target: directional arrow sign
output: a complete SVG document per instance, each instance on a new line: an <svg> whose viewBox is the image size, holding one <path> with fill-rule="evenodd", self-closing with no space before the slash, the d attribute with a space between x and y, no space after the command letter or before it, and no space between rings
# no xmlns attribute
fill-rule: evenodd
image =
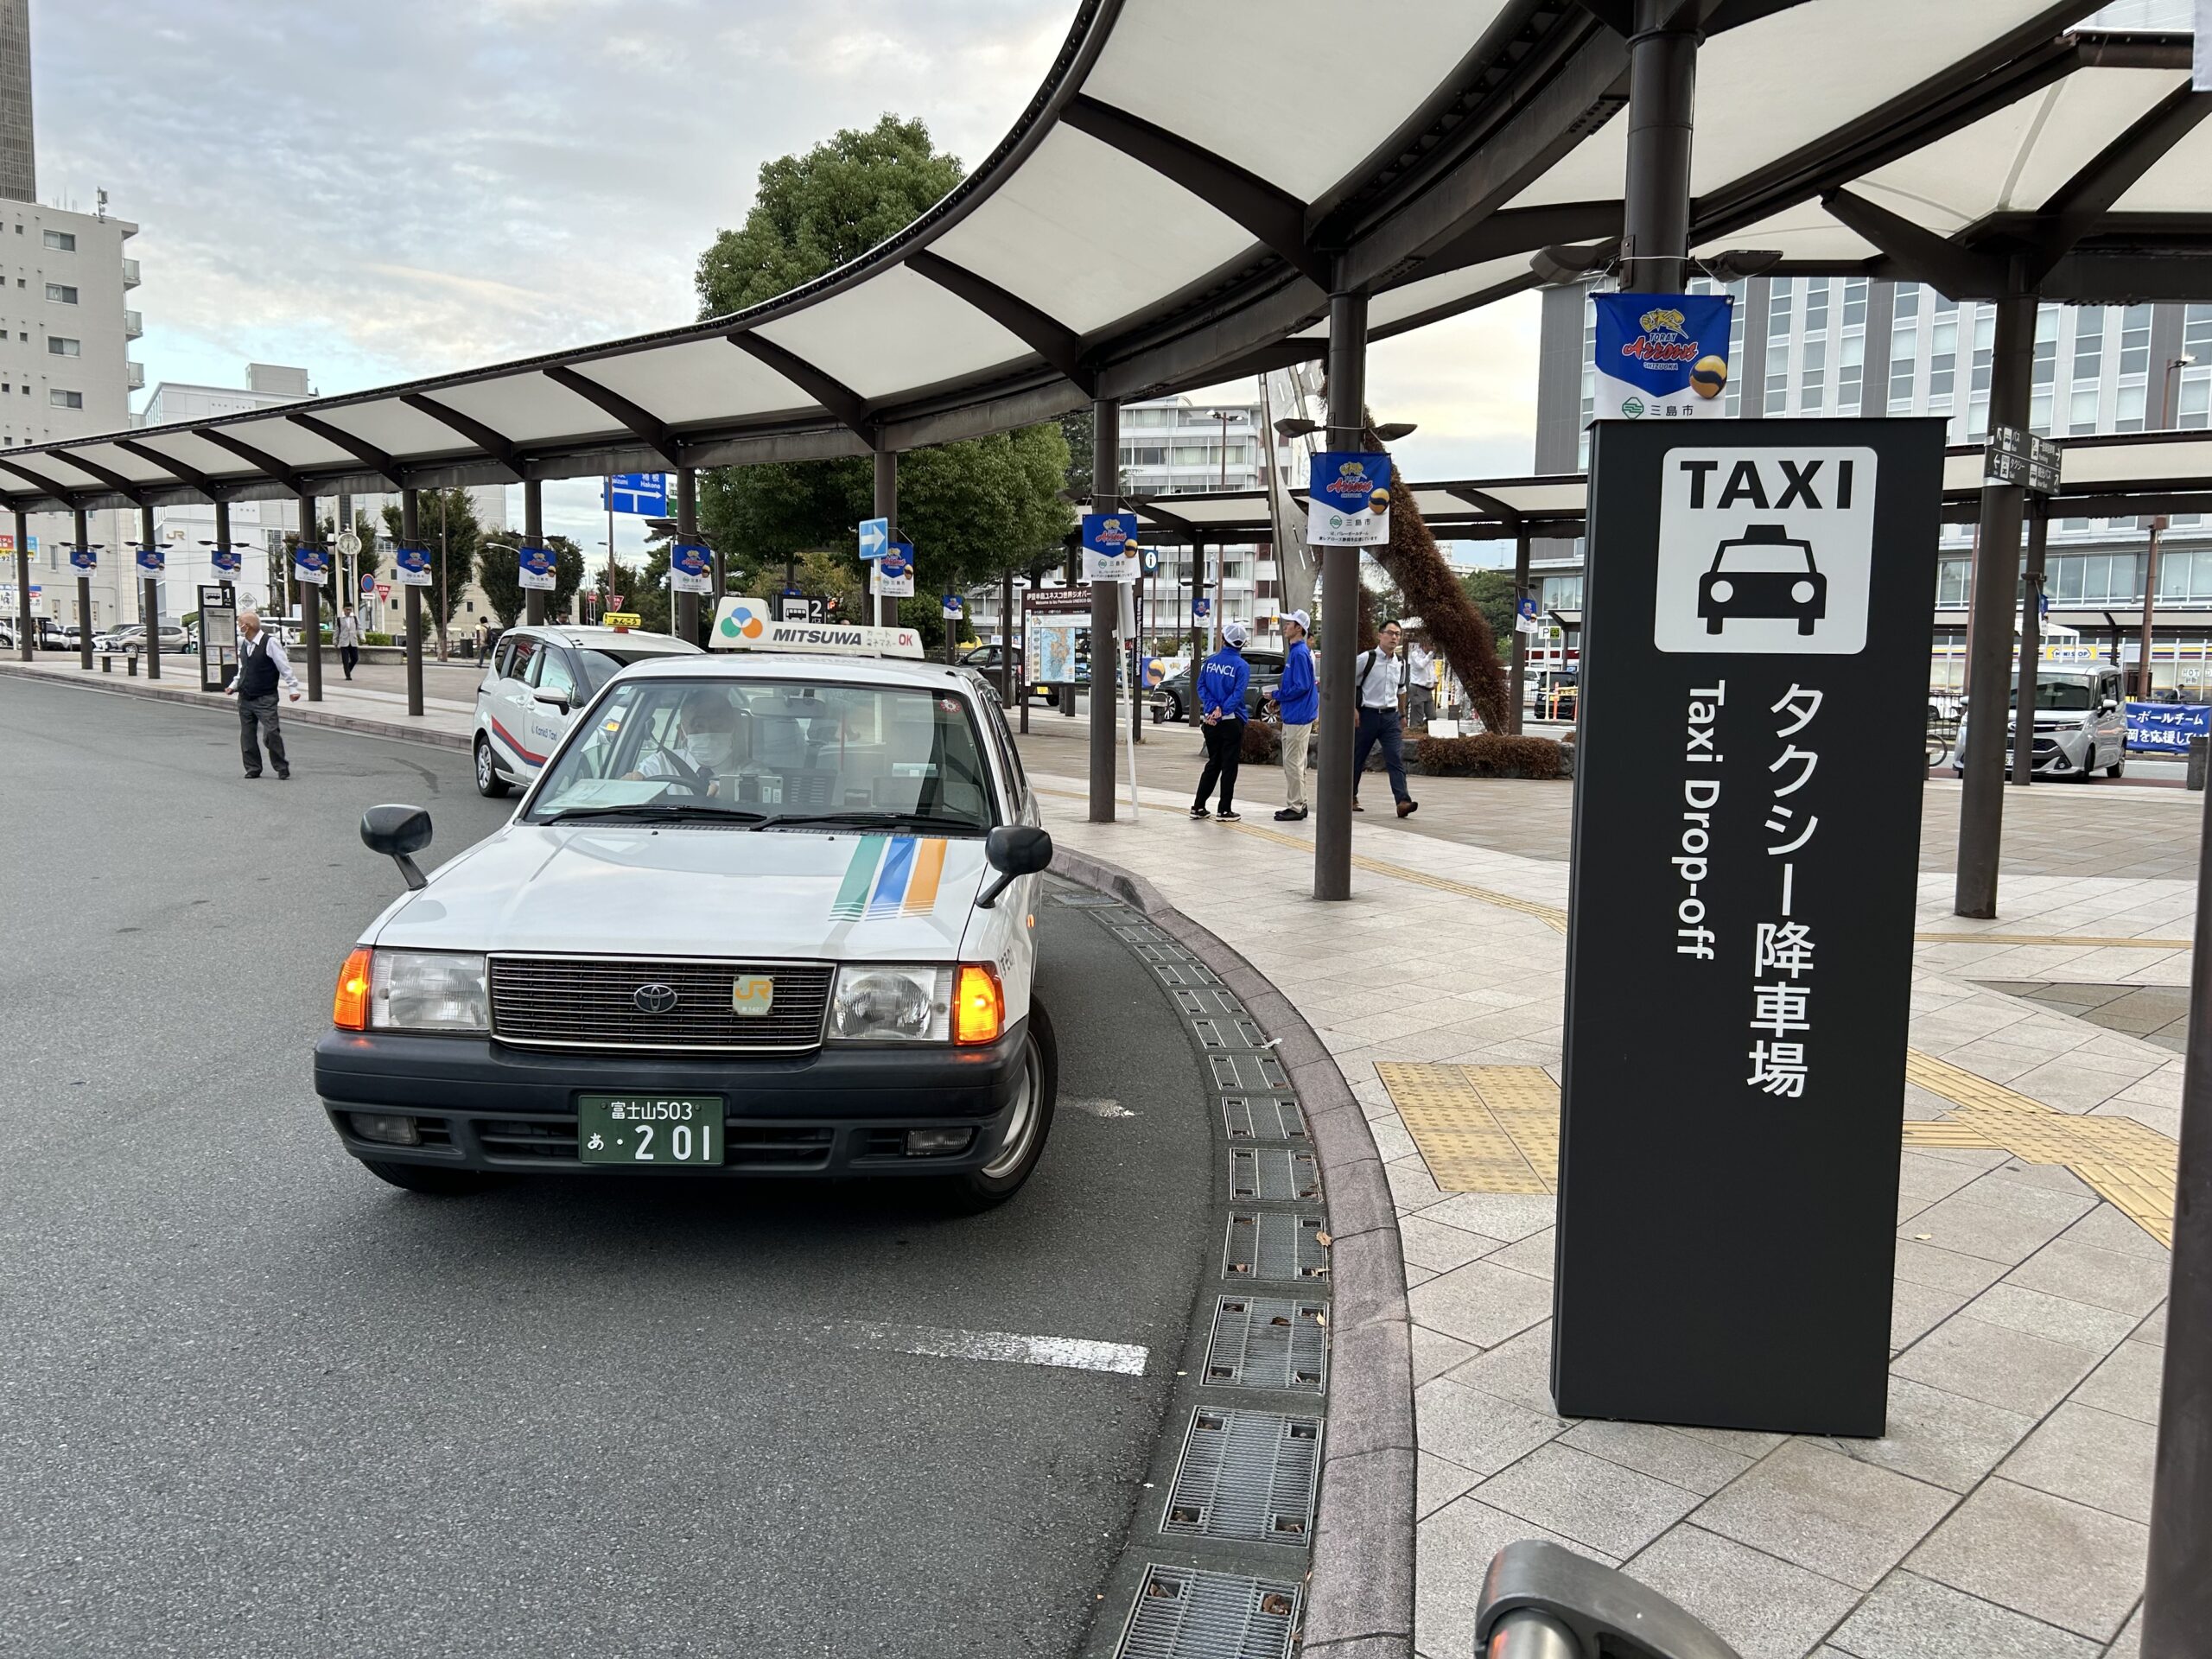
<svg viewBox="0 0 2212 1659"><path fill-rule="evenodd" d="M863 561L873 562L880 559L889 545L888 520L883 517L861 521L858 527L859 555Z"/></svg>

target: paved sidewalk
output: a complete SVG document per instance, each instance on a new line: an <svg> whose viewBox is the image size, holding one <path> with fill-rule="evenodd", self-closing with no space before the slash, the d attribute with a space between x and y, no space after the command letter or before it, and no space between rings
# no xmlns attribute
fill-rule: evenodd
<svg viewBox="0 0 2212 1659"><path fill-rule="evenodd" d="M346 682L334 673L326 677L321 702L283 702L280 710L286 722L336 726L382 736L399 736L451 747L467 748L473 734L474 701L425 696L423 716L408 716L404 692ZM119 665L112 673L84 672L74 658L47 655L29 665L12 657L0 660L0 683L11 676L82 686L98 691L226 709L233 708L226 696L200 690L198 658L187 656L164 658L162 678L157 682L125 675ZM294 664L304 684L303 665Z"/></svg>
<svg viewBox="0 0 2212 1659"><path fill-rule="evenodd" d="M1904 1128L1889 1438L1862 1442L1560 1419L1547 1393L1567 867L1559 860L1357 821L1354 899L1326 907L1311 900L1311 824L1192 823L1179 793L1147 790L1140 823L1087 824L1080 779L1035 769L1054 836L1140 875L1263 971L1319 1033L1368 1115L1395 1192L1413 1319L1421 1476L1417 1645L1431 1659L1465 1654L1484 1567L1504 1541L1545 1536L1629 1570L1693 1609L1752 1659L2133 1655L2145 1541L2182 1061L2171 1048L1998 987L2185 983L2193 883L2151 875L2007 875L2002 919L1967 925L1948 915L1949 876L1923 876ZM2065 801L2043 810L2074 837L2081 808ZM2194 811L2164 820L2194 845ZM1482 817L1480 785L1452 816Z"/></svg>

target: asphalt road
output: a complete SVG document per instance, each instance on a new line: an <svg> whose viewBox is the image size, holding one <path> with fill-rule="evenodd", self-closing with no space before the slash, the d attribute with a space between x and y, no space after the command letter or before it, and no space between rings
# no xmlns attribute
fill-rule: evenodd
<svg viewBox="0 0 2212 1659"><path fill-rule="evenodd" d="M363 806L395 798L429 805L444 855L496 827L505 812L474 795L462 755L295 726L293 781L239 779L232 721L201 710L0 680L0 834L17 857L0 922L0 1653L10 1655L1055 1655L1076 1649L1127 1524L1174 1375L1205 1252L1212 1146L1195 1053L1140 966L1082 911L1046 906L1040 984L1060 1033L1062 1110L1040 1172L1013 1204L981 1218L952 1218L881 1191L555 1180L445 1201L388 1189L342 1154L309 1090L309 1056L343 952L398 880L355 836ZM1071 1337L1147 1348L1142 1376L907 1353L912 1327Z"/></svg>

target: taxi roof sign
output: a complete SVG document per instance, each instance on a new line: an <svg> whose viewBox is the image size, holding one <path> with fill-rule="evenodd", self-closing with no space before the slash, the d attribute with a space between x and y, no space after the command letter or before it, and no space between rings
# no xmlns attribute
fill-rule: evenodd
<svg viewBox="0 0 2212 1659"><path fill-rule="evenodd" d="M925 655L919 633L915 629L780 620L768 601L756 598L730 597L720 601L709 643L714 650L779 651L921 658Z"/></svg>
<svg viewBox="0 0 2212 1659"><path fill-rule="evenodd" d="M638 613L609 611L601 617L602 625L620 632L643 628L643 617Z"/></svg>

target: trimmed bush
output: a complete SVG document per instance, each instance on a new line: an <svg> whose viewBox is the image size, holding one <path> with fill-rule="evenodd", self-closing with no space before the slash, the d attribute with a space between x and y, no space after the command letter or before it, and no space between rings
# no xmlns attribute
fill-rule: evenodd
<svg viewBox="0 0 2212 1659"><path fill-rule="evenodd" d="M1454 739L1424 738L1414 762L1421 774L1431 776L1554 779L1570 774L1572 756L1558 743L1547 738L1486 733Z"/></svg>
<svg viewBox="0 0 2212 1659"><path fill-rule="evenodd" d="M363 645L390 646L396 643L393 636L388 632L372 631L365 632L362 636Z"/></svg>
<svg viewBox="0 0 2212 1659"><path fill-rule="evenodd" d="M1280 764L1281 754L1280 727L1271 722L1252 721L1248 721L1242 734L1240 750L1242 762L1247 764Z"/></svg>

